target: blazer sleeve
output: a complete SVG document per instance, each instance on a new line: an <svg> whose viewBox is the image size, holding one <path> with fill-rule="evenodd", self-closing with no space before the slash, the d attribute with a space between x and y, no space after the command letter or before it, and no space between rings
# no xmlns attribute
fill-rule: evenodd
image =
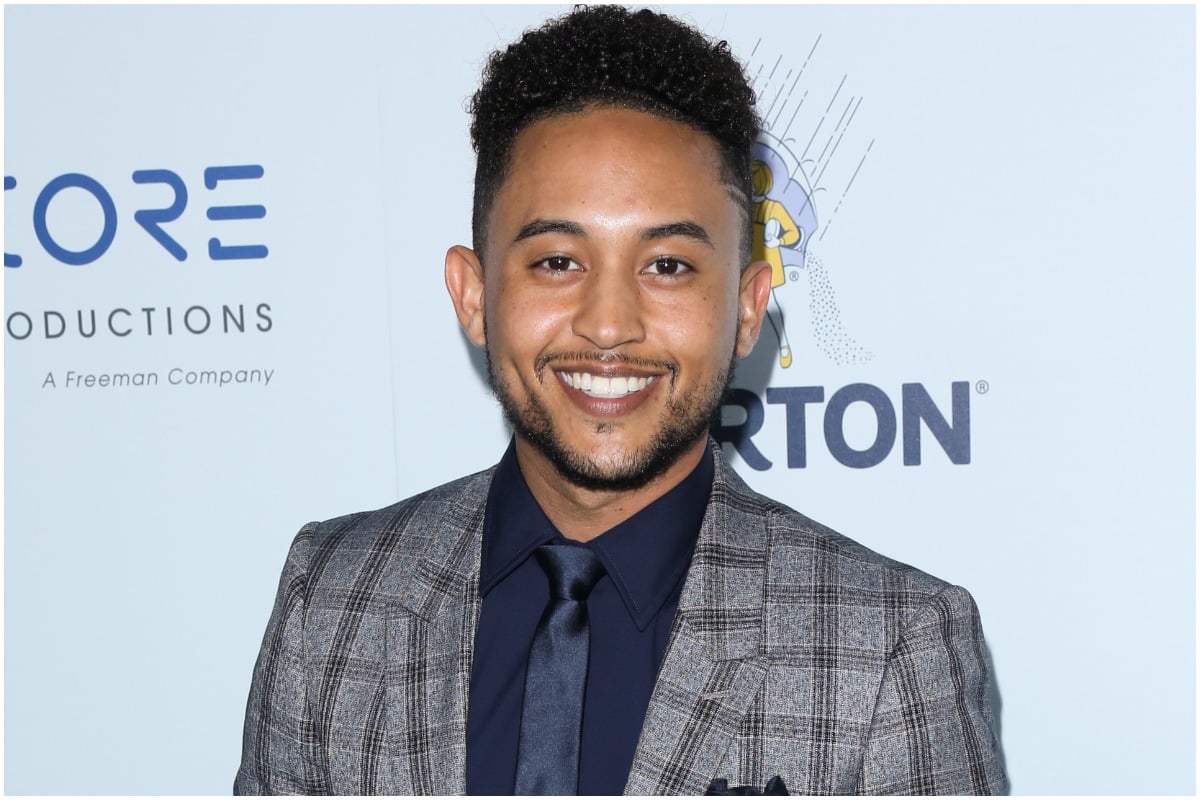
<svg viewBox="0 0 1200 800"><path fill-rule="evenodd" d="M990 701L990 668L978 612L971 596L961 587L949 586L916 612L902 632L886 666L869 733L858 793L870 795L897 794L939 794L962 795L1007 793L1008 785Z"/></svg>
<svg viewBox="0 0 1200 800"><path fill-rule="evenodd" d="M312 538L312 526L305 526L294 540L281 576L276 598L253 673L244 726L242 758L234 783L234 795L303 794L320 793L312 758L305 745L314 740L304 675L304 648L303 629L308 578L307 569Z"/></svg>

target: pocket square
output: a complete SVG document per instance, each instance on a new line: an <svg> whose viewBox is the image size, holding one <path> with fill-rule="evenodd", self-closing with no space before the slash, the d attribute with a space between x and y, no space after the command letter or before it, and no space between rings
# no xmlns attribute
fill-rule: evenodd
<svg viewBox="0 0 1200 800"><path fill-rule="evenodd" d="M708 796L765 795L789 795L787 788L780 776L776 775L769 780L763 789L752 786L730 786L726 778L713 779L704 795Z"/></svg>

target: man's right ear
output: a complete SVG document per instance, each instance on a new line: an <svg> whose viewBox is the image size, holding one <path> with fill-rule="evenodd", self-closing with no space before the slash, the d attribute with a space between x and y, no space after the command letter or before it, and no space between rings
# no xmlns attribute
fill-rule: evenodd
<svg viewBox="0 0 1200 800"><path fill-rule="evenodd" d="M470 341L480 347L484 347L486 343L484 320L484 282L482 264L474 251L462 245L456 245L448 249L445 260L445 281L460 324Z"/></svg>

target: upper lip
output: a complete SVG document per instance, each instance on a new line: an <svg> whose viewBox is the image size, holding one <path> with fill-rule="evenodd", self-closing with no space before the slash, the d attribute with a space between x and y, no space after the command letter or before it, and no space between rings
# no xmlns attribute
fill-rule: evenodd
<svg viewBox="0 0 1200 800"><path fill-rule="evenodd" d="M639 357L623 354L597 352L585 353L560 353L547 353L539 359L535 369L539 373L547 367L557 372L568 373L588 373L594 376L605 377L655 377L675 373L675 367L671 361Z"/></svg>
<svg viewBox="0 0 1200 800"><path fill-rule="evenodd" d="M569 374L577 373L603 377L644 377L649 378L664 375L665 370L655 370L622 363L610 363L600 364L584 362L568 362L551 365L552 371Z"/></svg>

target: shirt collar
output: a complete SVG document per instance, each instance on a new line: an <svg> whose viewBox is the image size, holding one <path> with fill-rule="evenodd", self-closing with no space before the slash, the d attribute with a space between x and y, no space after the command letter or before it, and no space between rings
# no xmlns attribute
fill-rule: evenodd
<svg viewBox="0 0 1200 800"><path fill-rule="evenodd" d="M514 437L496 468L489 491L485 513L481 560L480 595L484 596L528 557L536 547L562 537L546 516L528 488L516 458Z"/></svg>
<svg viewBox="0 0 1200 800"><path fill-rule="evenodd" d="M588 543L600 558L639 630L644 630L680 586L688 568L711 491L714 469L712 452L707 446L698 465L677 485L641 511ZM514 439L495 470L487 502L481 560L480 593L482 597L522 563L538 546L553 541L566 541L547 518L529 490L516 459Z"/></svg>

